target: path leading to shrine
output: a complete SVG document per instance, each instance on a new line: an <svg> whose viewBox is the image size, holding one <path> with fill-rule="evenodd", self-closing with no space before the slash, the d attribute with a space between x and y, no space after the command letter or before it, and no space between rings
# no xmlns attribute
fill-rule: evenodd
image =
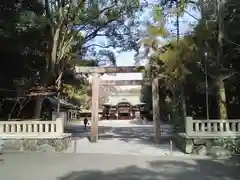
<svg viewBox="0 0 240 180"><path fill-rule="evenodd" d="M112 154L137 155L162 156L171 156L169 155L178 156L188 156L183 153L173 146L172 154L170 150L170 137L163 137L160 144L156 145L153 141L153 128L151 124L146 125L138 124L132 121L128 120L114 120L116 121L109 120L104 121L99 121L99 141L96 143L90 143L88 137L90 133L88 129L88 132L84 131L84 128L82 122L78 123L73 123L70 128L73 135L73 142L72 147L66 151L70 153L76 152L75 153Z"/></svg>
<svg viewBox="0 0 240 180"><path fill-rule="evenodd" d="M208 159L193 159L180 157L160 156L153 157L149 156L118 155L80 154L50 153L11 153L3 155L4 162L0 162L0 179L3 180L239 180L240 174L239 164L237 159L227 160L220 160L216 161Z"/></svg>

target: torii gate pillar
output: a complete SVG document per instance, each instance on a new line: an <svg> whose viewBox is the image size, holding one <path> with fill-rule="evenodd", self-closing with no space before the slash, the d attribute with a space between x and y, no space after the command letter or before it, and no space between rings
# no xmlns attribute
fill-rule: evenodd
<svg viewBox="0 0 240 180"><path fill-rule="evenodd" d="M158 145L161 136L160 127L161 124L160 119L160 115L159 98L159 79L157 78L153 78L152 83L152 110L153 120L154 136L155 143L157 143Z"/></svg>
<svg viewBox="0 0 240 180"><path fill-rule="evenodd" d="M98 123L99 117L98 113L99 109L99 104L98 100L99 94L100 78L98 73L93 73L92 80L92 107L91 111L92 115L91 124L91 134L90 141L93 142L97 142L98 140Z"/></svg>

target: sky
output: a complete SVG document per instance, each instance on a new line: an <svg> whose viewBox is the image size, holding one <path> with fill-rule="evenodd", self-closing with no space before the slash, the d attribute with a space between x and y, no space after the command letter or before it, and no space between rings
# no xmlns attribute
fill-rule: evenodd
<svg viewBox="0 0 240 180"><path fill-rule="evenodd" d="M142 74L140 73L119 73L114 76L110 76L106 74L105 74L102 76L101 77L102 80L137 80L142 79ZM117 66L132 66L135 64L134 57L134 52L132 51L128 52L123 52L119 54L116 56L116 60ZM180 30L180 34L183 34L187 32L191 31L192 28L193 27L188 24L193 23L197 21L189 15L185 13L181 19L180 17L180 27L179 25ZM189 7L188 6L187 11L196 17L199 17L199 13L194 10L193 11L191 7ZM176 29L172 23L170 21L175 19L171 19L170 18L169 23L166 27L168 28L166 29ZM127 89L139 87L137 86L120 86L117 88L123 89ZM145 65L147 63L146 60L142 62L141 63L140 61L141 65Z"/></svg>

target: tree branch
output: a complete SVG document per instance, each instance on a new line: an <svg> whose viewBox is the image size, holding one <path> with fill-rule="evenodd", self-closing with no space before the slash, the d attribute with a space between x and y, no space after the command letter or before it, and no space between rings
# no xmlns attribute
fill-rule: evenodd
<svg viewBox="0 0 240 180"><path fill-rule="evenodd" d="M112 45L108 45L104 46L97 44L93 44L86 46L83 48L87 49L93 46L103 48L108 48L112 47Z"/></svg>
<svg viewBox="0 0 240 180"><path fill-rule="evenodd" d="M200 20L200 19L196 17L187 11L185 9L184 12L196 20Z"/></svg>
<svg viewBox="0 0 240 180"><path fill-rule="evenodd" d="M93 31L93 32L86 36L85 35L84 42L85 43L90 40L96 37L98 32L99 31L106 26L111 23L119 19L121 15L122 16L123 16L127 14L127 12L123 14L120 13L117 17L116 17L108 21L103 23L104 24L99 25L99 27ZM105 9L105 10L108 9L111 7L110 5L110 7L106 8ZM104 12L104 10L102 11L101 12ZM99 14L100 15L102 13L99 13ZM113 8L114 6L114 5L112 6Z"/></svg>

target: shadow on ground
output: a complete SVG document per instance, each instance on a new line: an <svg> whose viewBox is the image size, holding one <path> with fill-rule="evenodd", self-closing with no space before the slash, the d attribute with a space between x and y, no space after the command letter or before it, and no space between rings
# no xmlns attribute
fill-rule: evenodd
<svg viewBox="0 0 240 180"><path fill-rule="evenodd" d="M240 168L237 159L231 159L229 160L202 160L180 161L173 160L167 161L162 160L160 161L154 161L148 162L147 167L130 166L116 169L111 171L100 171L96 170L82 171L74 171L64 176L59 178L58 180L115 180L113 179L120 180L239 180L240 174Z"/></svg>
<svg viewBox="0 0 240 180"><path fill-rule="evenodd" d="M147 137L152 137L153 133L153 128L151 127L144 127L139 126L135 127L120 127L102 126L98 126L98 133L100 138L108 138L106 137L113 138L128 138ZM90 132L91 131L91 127L89 126L88 125L87 130L84 130L84 125L74 125L70 127L66 127L65 130L66 133L72 133L74 137L86 137L86 134Z"/></svg>
<svg viewBox="0 0 240 180"><path fill-rule="evenodd" d="M99 134L99 139L111 139L116 138L121 141L128 142L126 143L141 144L150 145L155 147L159 147L163 148L162 144L163 145L167 145L169 149L170 141L171 139L173 143L174 142L174 138L172 137L161 137L160 141L159 139L159 144L156 144L153 137L153 128L151 127L143 127L139 126L137 127L113 127L110 133L107 133ZM173 147L174 149L177 147Z"/></svg>
<svg viewBox="0 0 240 180"><path fill-rule="evenodd" d="M98 131L99 139L106 139L117 138L122 139L125 141L135 138L146 139L144 140L151 139L153 135L153 132L152 127L118 127L102 126L98 126ZM68 133L72 133L72 136L75 138L79 138L88 137L90 133L91 129L92 128L88 126L86 130L84 130L84 126L82 125L74 125L69 128L65 128L65 132Z"/></svg>
<svg viewBox="0 0 240 180"><path fill-rule="evenodd" d="M89 137L91 129L89 125L85 131L84 129L84 125L73 125L70 127L65 127L64 132L66 133L70 133L72 134L72 138L75 139L79 139ZM113 128L111 127L100 126L99 125L98 130L99 135L103 134L110 131Z"/></svg>
<svg viewBox="0 0 240 180"><path fill-rule="evenodd" d="M171 137L162 137L159 142L161 142L159 144L155 144L153 136L153 127L149 126L123 127L100 126L99 126L98 129L98 134L99 140L106 140L117 139L124 142L136 144L141 144L150 145L155 147L159 147L163 148L162 144L163 145L167 145L168 147L166 148L169 148L170 140L174 141L175 140ZM72 133L73 140L74 139L89 138L90 134L90 129L89 125L86 131L84 131L84 126L82 125L75 125L68 129L65 129L65 132L69 132ZM176 149L175 145L174 147L173 145L173 150Z"/></svg>
<svg viewBox="0 0 240 180"><path fill-rule="evenodd" d="M153 121L144 120L140 119L136 119L132 120L128 123L135 125L153 125Z"/></svg>

